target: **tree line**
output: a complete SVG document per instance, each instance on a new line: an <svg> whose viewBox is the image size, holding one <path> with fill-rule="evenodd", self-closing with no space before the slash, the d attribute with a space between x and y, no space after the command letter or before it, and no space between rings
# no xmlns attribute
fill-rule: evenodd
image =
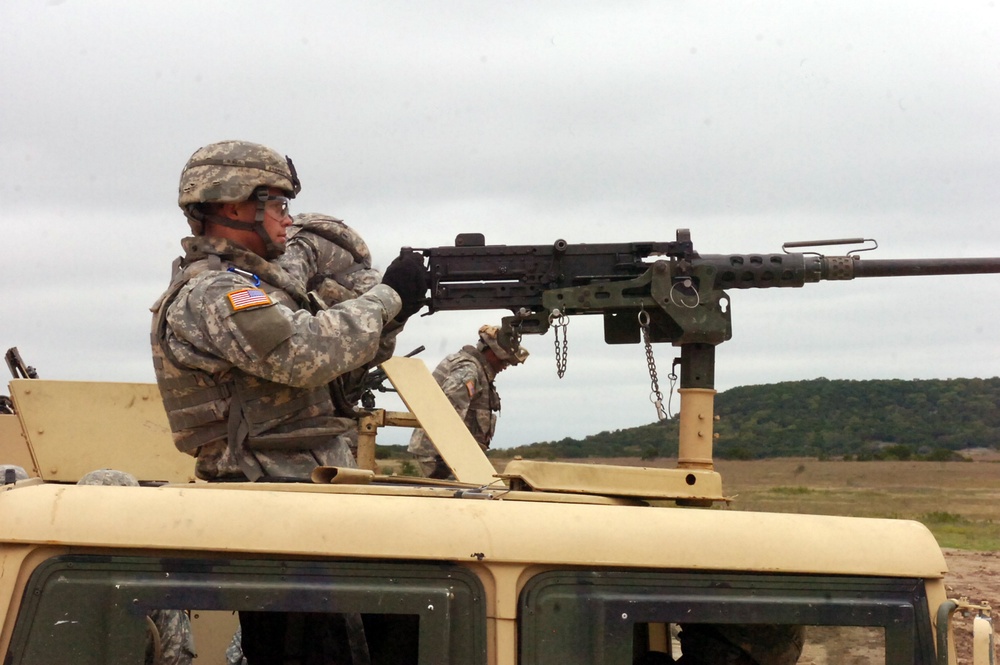
<svg viewBox="0 0 1000 665"><path fill-rule="evenodd" d="M722 459L756 459L773 457L806 456L827 459L876 460L880 459L929 460L962 459L958 452L967 448L1000 448L1000 377L985 379L915 380L872 380L864 381L819 379L733 388L715 396L716 427L715 457ZM519 455L527 459L607 457L638 457L647 459L676 456L678 424L676 417L663 422L595 434L579 439L567 438L494 451L490 455Z"/></svg>

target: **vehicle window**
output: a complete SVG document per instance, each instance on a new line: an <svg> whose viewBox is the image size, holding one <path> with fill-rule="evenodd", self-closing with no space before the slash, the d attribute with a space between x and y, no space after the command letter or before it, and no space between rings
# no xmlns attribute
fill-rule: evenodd
<svg viewBox="0 0 1000 665"><path fill-rule="evenodd" d="M893 665L935 662L924 588L920 580L821 576L643 572L639 571L556 571L538 575L527 584L520 597L520 665L590 664L595 665L656 665L675 662L684 664L757 662L778 665L789 663L883 663Z"/></svg>
<svg viewBox="0 0 1000 665"><path fill-rule="evenodd" d="M129 557L68 556L49 560L32 574L18 615L7 663L40 664L66 663L87 664L152 662L151 654L170 643L175 624L180 620L188 626L200 662L223 663L237 628L242 625L242 639L236 647L307 660L321 649L325 661L350 663L360 648L374 665L428 665L440 663L486 663L486 622L482 588L477 578L463 568L447 564L397 563L168 559Z"/></svg>

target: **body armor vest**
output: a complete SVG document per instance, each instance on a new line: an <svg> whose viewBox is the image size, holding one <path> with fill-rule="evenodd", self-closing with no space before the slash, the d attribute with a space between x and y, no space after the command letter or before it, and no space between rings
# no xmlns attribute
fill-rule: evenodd
<svg viewBox="0 0 1000 665"><path fill-rule="evenodd" d="M500 410L500 398L494 384L495 373L489 366L481 351L474 346L468 345L462 348L460 354L475 363L479 369L480 376L486 379L487 388L471 398L464 422L477 442L484 448L488 448L495 432L497 417ZM445 379L442 375L439 383Z"/></svg>
<svg viewBox="0 0 1000 665"><path fill-rule="evenodd" d="M305 298L281 269L241 249L235 249L227 243L209 242L205 237L185 245L187 255L177 263L171 285L155 306L151 338L155 373L176 447L181 451L199 458L198 476L237 475L239 471L253 481L263 476L283 475L270 462L288 454L312 452L317 464L331 464L321 453L338 436L354 428L354 420L335 417L328 387L299 388L272 382L232 367L216 373L191 368L178 361L167 345L167 311L185 285L207 271L227 270L231 266L260 277L259 287L276 302L294 309L303 309ZM229 460L210 472L202 468L202 457Z"/></svg>

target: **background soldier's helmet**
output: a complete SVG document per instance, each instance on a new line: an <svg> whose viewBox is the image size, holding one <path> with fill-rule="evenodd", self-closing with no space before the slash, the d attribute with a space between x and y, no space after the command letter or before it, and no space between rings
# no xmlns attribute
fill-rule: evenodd
<svg viewBox="0 0 1000 665"><path fill-rule="evenodd" d="M283 190L290 199L302 190L292 160L265 146L250 142L229 140L211 144L200 148L192 155L184 167L180 178L178 203L187 216L194 235L202 235L204 228L202 217L197 208L198 203L232 203L248 201L258 187L277 188Z"/></svg>
<svg viewBox="0 0 1000 665"><path fill-rule="evenodd" d="M0 484L5 484L28 479L29 477L24 468L20 466L7 464L0 464Z"/></svg>
<svg viewBox="0 0 1000 665"><path fill-rule="evenodd" d="M85 474L76 484L81 485L114 486L128 486L135 487L140 485L134 476L126 472L109 469L99 469Z"/></svg>
<svg viewBox="0 0 1000 665"><path fill-rule="evenodd" d="M523 346L517 345L509 334L505 334L497 326L483 325L479 330L479 349L491 348L499 359L514 365L523 363L530 354Z"/></svg>

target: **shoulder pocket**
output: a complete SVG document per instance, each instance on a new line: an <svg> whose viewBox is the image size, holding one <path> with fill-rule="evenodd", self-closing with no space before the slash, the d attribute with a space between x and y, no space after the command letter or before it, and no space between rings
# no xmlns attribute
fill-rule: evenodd
<svg viewBox="0 0 1000 665"><path fill-rule="evenodd" d="M284 316L279 308L271 306L260 306L236 312L230 316L231 323L242 335L247 343L258 357L263 357L267 355L281 343L291 337L294 331L292 323Z"/></svg>

